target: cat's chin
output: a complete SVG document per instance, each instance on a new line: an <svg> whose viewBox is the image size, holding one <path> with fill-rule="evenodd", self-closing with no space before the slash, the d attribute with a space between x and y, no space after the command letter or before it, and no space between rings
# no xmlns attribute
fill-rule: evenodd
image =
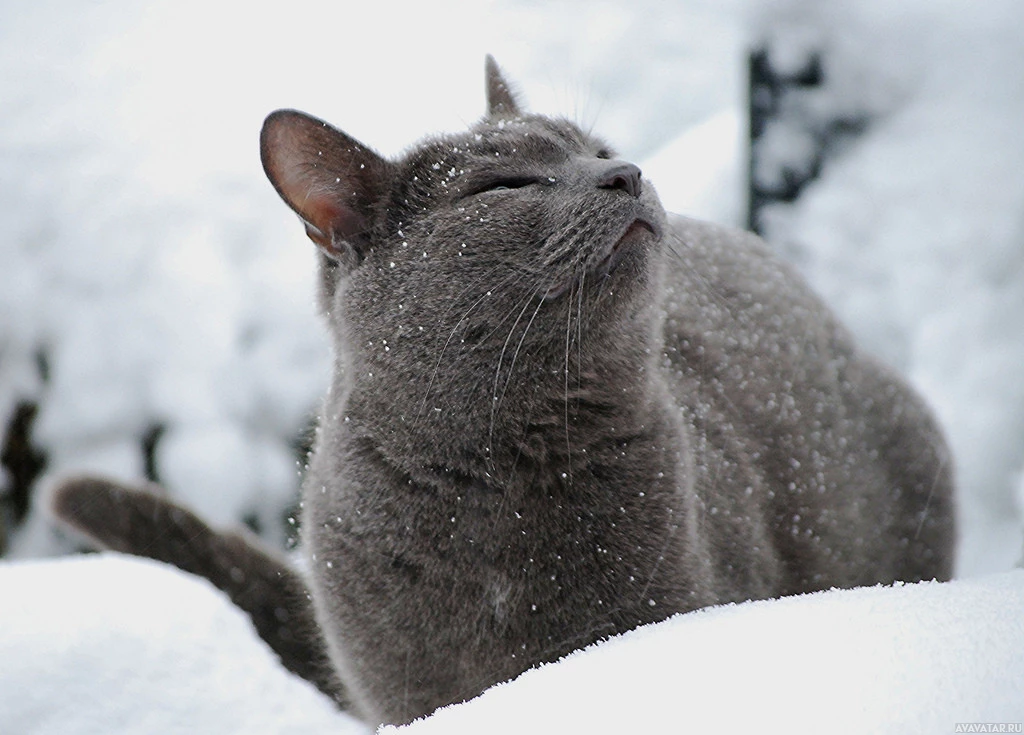
<svg viewBox="0 0 1024 735"><path fill-rule="evenodd" d="M595 268L595 273L602 278L611 274L631 248L644 239L652 237L657 238L660 234L655 225L643 219L638 218L631 223L623 234L612 246L610 250Z"/></svg>
<svg viewBox="0 0 1024 735"><path fill-rule="evenodd" d="M589 269L599 280L607 277L613 273L621 261L636 244L650 238L655 240L661 237L661 227L654 222L641 218L635 218L626 228L624 232L607 250L606 254L596 265ZM569 292L580 280L579 275L574 275L551 287L544 295L544 300L554 300Z"/></svg>

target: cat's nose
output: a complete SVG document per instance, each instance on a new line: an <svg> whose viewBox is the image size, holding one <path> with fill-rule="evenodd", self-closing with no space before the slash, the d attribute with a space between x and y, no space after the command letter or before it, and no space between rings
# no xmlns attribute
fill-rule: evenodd
<svg viewBox="0 0 1024 735"><path fill-rule="evenodd" d="M607 167L600 172L597 184L598 188L624 191L634 197L639 198L641 191L641 169L632 163L617 161L609 161Z"/></svg>

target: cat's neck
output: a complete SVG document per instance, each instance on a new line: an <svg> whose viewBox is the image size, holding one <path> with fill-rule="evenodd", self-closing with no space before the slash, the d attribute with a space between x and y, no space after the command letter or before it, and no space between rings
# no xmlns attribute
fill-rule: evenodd
<svg viewBox="0 0 1024 735"><path fill-rule="evenodd" d="M668 394L659 362L661 331L661 309L656 299L641 301L621 319L596 319L581 323L571 301L544 303L538 299L535 310L544 309L544 320L563 325L553 341L550 326L535 334L526 326L530 317L525 307L518 327L503 325L506 333L477 343L462 337L457 323L434 331L454 337L425 351L421 341L431 338L415 328L368 345L337 345L345 369L336 376L330 410L355 432L369 436L397 461L422 465L453 466L476 475L528 463L562 469L573 457L645 432ZM404 373L408 363L400 358L406 348L437 357L416 374Z"/></svg>

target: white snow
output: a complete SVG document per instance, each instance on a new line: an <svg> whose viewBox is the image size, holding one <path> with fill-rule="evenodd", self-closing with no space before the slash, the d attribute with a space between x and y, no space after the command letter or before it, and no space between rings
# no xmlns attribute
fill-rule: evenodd
<svg viewBox="0 0 1024 735"><path fill-rule="evenodd" d="M745 225L745 162L741 157L747 134L746 125L741 122L741 111L734 108L727 108L689 128L655 153L653 157L643 162L642 170L645 177L656 183L658 194L667 210L736 227Z"/></svg>
<svg viewBox="0 0 1024 735"><path fill-rule="evenodd" d="M834 733L953 733L956 724L973 722L1018 723L1024 720L1024 655L1024 569L978 579L830 592L708 609L670 619L573 654L557 663L528 671L513 682L496 686L473 701L444 709L405 728L384 728L385 733L414 735L476 733L822 732Z"/></svg>
<svg viewBox="0 0 1024 735"><path fill-rule="evenodd" d="M6 735L111 735L137 733L247 735L265 733L356 735L368 732L365 725L342 713L310 684L285 671L256 636L247 617L203 580L148 560L105 554L60 560L0 564L0 729Z"/></svg>
<svg viewBox="0 0 1024 735"><path fill-rule="evenodd" d="M782 731L848 733L954 732L955 723L1024 721L1024 655L1024 569L967 580L830 592L697 611L621 636L531 671L464 704L450 707L406 728L384 728L388 733L622 733L684 731ZM0 564L0 718L5 733L71 735L150 733L367 733L370 729L342 713L307 683L282 670L243 615L206 582L154 562L110 554L55 561Z"/></svg>
<svg viewBox="0 0 1024 735"><path fill-rule="evenodd" d="M139 437L157 422L167 428L155 459L172 492L218 523L254 514L273 532L298 483L289 443L316 408L331 360L313 308L313 248L262 176L255 142L261 120L272 108L292 106L317 114L389 155L427 132L459 129L483 112L483 55L494 52L533 110L568 115L600 133L645 170L671 209L737 224L743 212L745 38L772 38L774 63L799 67L809 50L824 49L830 87L806 104L872 116L871 124L794 206L773 212L768 234L803 270L863 341L902 369L927 396L947 428L959 469L964 537L957 583L839 592L690 614L573 656L408 729L413 732L676 731L700 727L875 732L953 732L956 722L1024 721L1022 572L1006 572L1020 556L1024 476L1024 232L1024 4L1008 0L966 5L874 0L715 0L537 3L511 1L341 4L302 0L283 6L160 0L144 4L43 0L0 7L0 419L23 397L42 405L35 438L49 451L50 476L88 468L131 479L143 474ZM0 562L0 732L22 733L247 732L362 732L313 690L284 672L228 603L208 586L157 565L104 555L86 560ZM55 554L65 546L38 512L12 541L17 558ZM48 352L51 380L45 386L36 369L39 349Z"/></svg>

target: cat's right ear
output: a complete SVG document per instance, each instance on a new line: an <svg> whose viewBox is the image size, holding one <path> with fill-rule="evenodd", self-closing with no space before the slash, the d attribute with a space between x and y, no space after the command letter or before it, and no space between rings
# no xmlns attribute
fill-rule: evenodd
<svg viewBox="0 0 1024 735"><path fill-rule="evenodd" d="M374 205L386 193L390 178L391 164L372 150L321 120L294 110L279 110L266 117L260 136L261 161L266 174L280 196L300 217L310 238L329 256L351 269L360 262L367 246Z"/></svg>

